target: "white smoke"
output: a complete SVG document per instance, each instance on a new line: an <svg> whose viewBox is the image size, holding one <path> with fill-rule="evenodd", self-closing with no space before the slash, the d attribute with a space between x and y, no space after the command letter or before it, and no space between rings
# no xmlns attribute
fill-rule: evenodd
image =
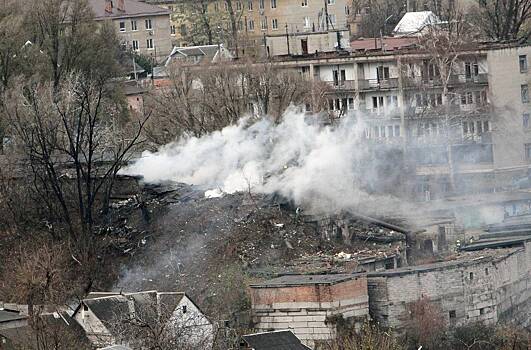
<svg viewBox="0 0 531 350"><path fill-rule="evenodd" d="M250 190L255 193L278 193L308 208L319 210L332 211L340 209L357 209L360 204L375 199L362 189L361 180L371 178L374 174L364 172L359 165L362 157L367 155L366 142L362 142L364 126L354 118L346 118L334 127L323 126L316 122L317 117L308 117L289 109L280 124L274 124L271 120L264 118L250 125L248 120L242 120L238 125L230 126L199 138L194 137L184 138L163 147L154 153L145 152L141 158L125 170L126 174L142 176L147 183L157 183L170 180L201 186L210 189L219 189L227 193Z"/></svg>

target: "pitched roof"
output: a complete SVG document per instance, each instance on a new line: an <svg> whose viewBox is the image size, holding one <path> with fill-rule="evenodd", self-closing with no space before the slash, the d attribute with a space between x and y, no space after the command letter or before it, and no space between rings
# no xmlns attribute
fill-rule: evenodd
<svg viewBox="0 0 531 350"><path fill-rule="evenodd" d="M310 348L302 344L300 340L289 330L282 330L284 331L279 331L260 333L252 334L243 336L244 341L253 349L258 350L311 350Z"/></svg>
<svg viewBox="0 0 531 350"><path fill-rule="evenodd" d="M159 307L161 312L161 317L166 318L170 317L172 313L185 295L184 293L178 293L150 291L142 291L144 292L126 293L100 292L90 293L83 302L95 315L99 320L105 323L113 323L120 319L132 317L134 312L135 315L148 322L152 321L156 318Z"/></svg>
<svg viewBox="0 0 531 350"><path fill-rule="evenodd" d="M233 57L231 53L221 44L219 45L204 45L198 46L178 47L174 47L167 60L166 63L167 66L172 58L185 58L185 59L190 57L195 58L197 62L201 62L205 60L212 62L217 60L219 55L223 59L232 59Z"/></svg>
<svg viewBox="0 0 531 350"><path fill-rule="evenodd" d="M91 299L86 299L82 302L93 312L98 319L104 323L109 324L115 322L120 319L129 316L132 310L130 310L128 300L124 297L120 295L115 296L110 296Z"/></svg>
<svg viewBox="0 0 531 350"><path fill-rule="evenodd" d="M96 20L114 19L147 16L165 15L169 16L171 12L167 9L154 5L134 0L125 0L125 11L121 11L117 9L116 4L117 0L113 0L113 9L112 13L105 12L105 6L106 0L87 0L94 13Z"/></svg>
<svg viewBox="0 0 531 350"><path fill-rule="evenodd" d="M357 274L328 274L324 275L287 275L279 277L263 282L263 283L251 285L251 287L260 288L266 288L284 286L292 286L307 285L324 284L331 285L350 280L359 278L361 276Z"/></svg>
<svg viewBox="0 0 531 350"><path fill-rule="evenodd" d="M393 31L394 33L402 35L405 34L411 34L416 33L423 29L427 25L440 23L439 19L433 12L429 11L422 11L418 12L407 12L402 18L396 26Z"/></svg>

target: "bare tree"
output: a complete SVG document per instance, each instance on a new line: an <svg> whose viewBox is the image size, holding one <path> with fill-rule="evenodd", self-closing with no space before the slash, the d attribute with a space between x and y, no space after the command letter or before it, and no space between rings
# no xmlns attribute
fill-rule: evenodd
<svg viewBox="0 0 531 350"><path fill-rule="evenodd" d="M157 144L166 143L180 136L199 136L234 124L244 117L260 117L269 116L278 122L291 104L299 106L310 105L322 106L325 93L320 84L313 84L303 79L298 73L282 70L269 63L251 64L234 64L229 62L212 64L190 65L185 62L176 62L169 65L170 85L153 92L146 103L147 109L153 111L154 117L146 129L151 139Z"/></svg>
<svg viewBox="0 0 531 350"><path fill-rule="evenodd" d="M136 129L128 135L119 129L122 107L112 96L112 88L106 84L90 81L79 75L72 75L56 87L54 83L32 84L21 84L15 87L11 99L6 104L4 111L9 118L15 140L25 155L34 178L34 187L55 217L66 224L70 237L80 248L87 244L94 225L94 213L98 204L108 204L109 188L113 183L117 173L131 154L132 149L141 141L141 133L147 117L139 121Z"/></svg>
<svg viewBox="0 0 531 350"><path fill-rule="evenodd" d="M531 0L477 0L477 11L472 17L484 32L488 38L496 40L520 40L525 41L529 39L531 34L531 26L528 24L531 19Z"/></svg>
<svg viewBox="0 0 531 350"><path fill-rule="evenodd" d="M454 13L446 25L432 25L425 28L423 35L419 37L418 46L421 52L424 52L426 58L420 65L421 74L415 78L418 86L422 87L426 79L435 80L441 91L441 98L442 110L437 119L442 123L442 129L443 137L447 150L449 173L450 190L455 190L455 176L453 146L456 136L456 127L460 125L462 115L454 112L453 107L461 97L461 92L450 88L455 81L459 71L459 66L463 63L461 59L473 52L474 32L460 14ZM411 69L411 66L404 65L405 69ZM431 101L432 106L437 101Z"/></svg>
<svg viewBox="0 0 531 350"><path fill-rule="evenodd" d="M190 310L184 313L179 309L175 309L175 305L166 304L155 298L144 297L142 301L134 301L135 308L134 312L122 314L115 313L113 319L107 323L107 327L113 338L119 343L123 343L146 350L180 350L207 349L212 346L212 331L210 324L206 324L204 316Z"/></svg>

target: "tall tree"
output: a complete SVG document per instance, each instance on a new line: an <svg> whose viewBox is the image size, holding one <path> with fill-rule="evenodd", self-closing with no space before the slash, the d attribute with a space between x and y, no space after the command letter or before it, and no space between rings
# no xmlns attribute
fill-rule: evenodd
<svg viewBox="0 0 531 350"><path fill-rule="evenodd" d="M478 23L480 27L490 39L499 40L529 40L531 33L531 0L478 0L478 11L474 17Z"/></svg>

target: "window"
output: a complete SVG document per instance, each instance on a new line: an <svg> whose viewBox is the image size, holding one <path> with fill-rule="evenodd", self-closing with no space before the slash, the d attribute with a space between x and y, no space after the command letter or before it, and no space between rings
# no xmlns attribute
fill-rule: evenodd
<svg viewBox="0 0 531 350"><path fill-rule="evenodd" d="M348 100L348 108L350 109L354 109L355 105L354 104L354 98L350 97Z"/></svg>
<svg viewBox="0 0 531 350"><path fill-rule="evenodd" d="M182 309L183 314L186 313L187 313L187 307L188 306L184 305L183 304Z"/></svg>
<svg viewBox="0 0 531 350"><path fill-rule="evenodd" d="M485 308L480 308L480 315L484 315L486 311Z"/></svg>
<svg viewBox="0 0 531 350"><path fill-rule="evenodd" d="M138 29L137 22L136 20L132 20L131 23L131 30L133 31L137 31Z"/></svg>
<svg viewBox="0 0 531 350"><path fill-rule="evenodd" d="M137 40L133 40L132 43L132 47L133 51L138 51L139 49L139 44Z"/></svg>
<svg viewBox="0 0 531 350"><path fill-rule="evenodd" d="M473 272L470 272L469 275L469 279L472 280L473 280L474 276Z"/></svg>
<svg viewBox="0 0 531 350"><path fill-rule="evenodd" d="M275 0L271 0L271 8L273 9L277 8L277 1Z"/></svg>
<svg viewBox="0 0 531 350"><path fill-rule="evenodd" d="M182 34L183 36L187 34L187 28L185 24L181 24L180 29L181 36Z"/></svg>
<svg viewBox="0 0 531 350"><path fill-rule="evenodd" d="M239 20L238 25L238 30L241 31L243 30L243 21L241 20Z"/></svg>
<svg viewBox="0 0 531 350"><path fill-rule="evenodd" d="M176 29L175 25L171 25L170 28L170 34L174 36L175 34L176 36Z"/></svg>
<svg viewBox="0 0 531 350"><path fill-rule="evenodd" d="M524 113L523 116L523 127L525 128L529 128L529 124L530 114L528 113Z"/></svg>
<svg viewBox="0 0 531 350"><path fill-rule="evenodd" d="M485 275L488 276L489 274L489 269L487 268L485 268Z"/></svg>
<svg viewBox="0 0 531 350"><path fill-rule="evenodd" d="M267 30L267 21L263 19L261 21L261 29L263 30Z"/></svg>
<svg viewBox="0 0 531 350"><path fill-rule="evenodd" d="M531 160L531 144L529 143L525 144L524 143L525 150L525 154L526 160Z"/></svg>
<svg viewBox="0 0 531 350"><path fill-rule="evenodd" d="M339 71L337 70L333 70L333 76L334 84L335 86L342 85L343 85L343 83L346 79L346 72L344 69Z"/></svg>
<svg viewBox="0 0 531 350"><path fill-rule="evenodd" d="M465 62L465 77L468 79L472 78L472 76L478 76L479 74L479 67L478 63Z"/></svg>
<svg viewBox="0 0 531 350"><path fill-rule="evenodd" d="M345 13L347 16L350 15L350 7L349 5L345 5Z"/></svg>
<svg viewBox="0 0 531 350"><path fill-rule="evenodd" d="M455 319L456 317L456 311L454 310L450 310L449 313L449 318L451 319Z"/></svg>
<svg viewBox="0 0 531 350"><path fill-rule="evenodd" d="M248 23L248 30L250 31L254 31L255 26L254 24L254 20L252 19L250 19Z"/></svg>
<svg viewBox="0 0 531 350"><path fill-rule="evenodd" d="M384 102L384 97L382 96L373 96L372 99L373 105L373 109L383 108Z"/></svg>
<svg viewBox="0 0 531 350"><path fill-rule="evenodd" d="M126 31L126 27L125 22L119 22L119 30L120 32L124 32Z"/></svg>
<svg viewBox="0 0 531 350"><path fill-rule="evenodd" d="M239 0L236 4L236 7L237 11L242 11L242 4Z"/></svg>
<svg viewBox="0 0 531 350"><path fill-rule="evenodd" d="M302 0L301 5L303 7L307 7L308 5L308 0Z"/></svg>
<svg viewBox="0 0 531 350"><path fill-rule="evenodd" d="M146 45L147 49L153 49L154 47L153 43L153 39L149 38L151 39L147 39L146 41Z"/></svg>
<svg viewBox="0 0 531 350"><path fill-rule="evenodd" d="M274 30L278 29L278 20L275 18L276 19L272 19L272 29Z"/></svg>
<svg viewBox="0 0 531 350"><path fill-rule="evenodd" d="M259 0L259 9L263 10L265 7L265 0Z"/></svg>
<svg viewBox="0 0 531 350"><path fill-rule="evenodd" d="M529 97L528 84L525 84L521 85L521 97L522 103L528 103L529 101Z"/></svg>
<svg viewBox="0 0 531 350"><path fill-rule="evenodd" d="M152 28L152 20L150 19L146 19L145 22L145 26L146 30L151 30Z"/></svg>
<svg viewBox="0 0 531 350"><path fill-rule="evenodd" d="M334 5L335 4L335 0L327 0L327 4L330 5Z"/></svg>
<svg viewBox="0 0 531 350"><path fill-rule="evenodd" d="M389 67L382 66L378 66L377 69L377 77L378 81L385 80L390 78L389 71Z"/></svg>
<svg viewBox="0 0 531 350"><path fill-rule="evenodd" d="M520 72L523 73L527 72L528 68L527 57L526 55L520 55L519 58L519 62Z"/></svg>
<svg viewBox="0 0 531 350"><path fill-rule="evenodd" d="M219 5L216 1L214 4L214 10L215 12L219 12Z"/></svg>
<svg viewBox="0 0 531 350"><path fill-rule="evenodd" d="M310 17L306 16L305 18L304 16L304 27L306 28L310 28L311 26L311 21Z"/></svg>
<svg viewBox="0 0 531 350"><path fill-rule="evenodd" d="M252 11L253 9L253 1L251 0L248 1L248 7L247 5L248 11Z"/></svg>
<svg viewBox="0 0 531 350"><path fill-rule="evenodd" d="M468 105L473 103L473 96L472 92L467 92L461 95L461 104L464 105Z"/></svg>

